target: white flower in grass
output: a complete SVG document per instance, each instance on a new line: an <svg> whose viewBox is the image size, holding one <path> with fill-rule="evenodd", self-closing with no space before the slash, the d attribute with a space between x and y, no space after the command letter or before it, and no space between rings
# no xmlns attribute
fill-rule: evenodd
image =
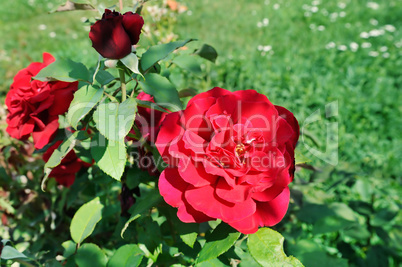
<svg viewBox="0 0 402 267"><path fill-rule="evenodd" d="M258 28L261 28L263 26L262 22L258 22L257 25Z"/></svg>
<svg viewBox="0 0 402 267"><path fill-rule="evenodd" d="M377 26L378 25L378 21L375 19L370 19L370 24L374 25L372 26Z"/></svg>
<svg viewBox="0 0 402 267"><path fill-rule="evenodd" d="M375 51L371 51L367 54L369 54L369 56L373 57L377 57L379 54L379 52Z"/></svg>
<svg viewBox="0 0 402 267"><path fill-rule="evenodd" d="M311 30L315 30L316 29L316 25L314 24L310 24L309 27Z"/></svg>
<svg viewBox="0 0 402 267"><path fill-rule="evenodd" d="M38 26L39 30L44 30L48 27L44 24L41 24Z"/></svg>
<svg viewBox="0 0 402 267"><path fill-rule="evenodd" d="M395 45L397 48L401 48L402 46L402 40L401 40L397 42L396 41Z"/></svg>
<svg viewBox="0 0 402 267"><path fill-rule="evenodd" d="M265 46L260 45L259 44L257 48L259 52L260 51L263 51L264 47Z"/></svg>
<svg viewBox="0 0 402 267"><path fill-rule="evenodd" d="M338 50L342 51L346 51L347 50L347 46L345 45L339 45L338 48Z"/></svg>
<svg viewBox="0 0 402 267"><path fill-rule="evenodd" d="M333 42L328 43L325 47L327 49L331 49L336 47L336 44Z"/></svg>
<svg viewBox="0 0 402 267"><path fill-rule="evenodd" d="M367 42L363 42L361 45L362 48L370 48L372 46L371 43Z"/></svg>
<svg viewBox="0 0 402 267"><path fill-rule="evenodd" d="M321 2L317 0L313 0L315 1L312 1L312 5L315 6L319 5L320 3Z"/></svg>
<svg viewBox="0 0 402 267"><path fill-rule="evenodd" d="M359 46L356 42L351 42L349 46L352 52L356 52L358 50Z"/></svg>
<svg viewBox="0 0 402 267"><path fill-rule="evenodd" d="M385 58L389 58L390 54L387 52L383 54L384 59Z"/></svg>
<svg viewBox="0 0 402 267"><path fill-rule="evenodd" d="M311 12L315 13L318 12L319 8L318 10L318 7L314 6L312 7L311 8Z"/></svg>
<svg viewBox="0 0 402 267"><path fill-rule="evenodd" d="M397 29L392 25L388 24L384 26L384 28L385 30L391 32L393 32Z"/></svg>
<svg viewBox="0 0 402 267"><path fill-rule="evenodd" d="M264 26L268 26L269 23L269 19L268 18L264 18L262 22Z"/></svg>
<svg viewBox="0 0 402 267"><path fill-rule="evenodd" d="M312 14L309 12L305 12L304 15L306 17L311 17Z"/></svg>
<svg viewBox="0 0 402 267"><path fill-rule="evenodd" d="M277 10L280 8L280 4L277 3L273 5L273 7L276 11Z"/></svg>
<svg viewBox="0 0 402 267"><path fill-rule="evenodd" d="M344 9L346 7L346 3L342 2L340 2L339 4L338 2L338 7L342 9Z"/></svg>
<svg viewBox="0 0 402 267"><path fill-rule="evenodd" d="M381 46L379 50L382 52L384 52L388 51L388 47L386 46L382 46L382 48Z"/></svg>
<svg viewBox="0 0 402 267"><path fill-rule="evenodd" d="M324 16L328 16L329 12L325 9L321 9L323 10L321 11Z"/></svg>
<svg viewBox="0 0 402 267"><path fill-rule="evenodd" d="M263 49L264 52L268 52L272 50L272 46L268 45L266 46L264 46Z"/></svg>
<svg viewBox="0 0 402 267"><path fill-rule="evenodd" d="M367 5L367 7L371 9L376 10L379 8L379 4L375 2L368 2Z"/></svg>
<svg viewBox="0 0 402 267"><path fill-rule="evenodd" d="M50 38L55 38L56 37L56 33L54 32L50 32L49 35Z"/></svg>
<svg viewBox="0 0 402 267"><path fill-rule="evenodd" d="M339 13L339 17L345 17L346 16L346 12L342 11Z"/></svg>
<svg viewBox="0 0 402 267"><path fill-rule="evenodd" d="M386 32L382 29L375 29L371 30L368 34L372 37L377 37L382 35Z"/></svg>
<svg viewBox="0 0 402 267"><path fill-rule="evenodd" d="M360 37L366 39L370 37L370 34L366 32L362 32L361 34L360 32Z"/></svg>
<svg viewBox="0 0 402 267"><path fill-rule="evenodd" d="M319 25L317 28L318 31L324 31L325 30L325 26L323 25Z"/></svg>
<svg viewBox="0 0 402 267"><path fill-rule="evenodd" d="M330 14L330 18L331 22L334 22L338 17L338 13L335 12Z"/></svg>

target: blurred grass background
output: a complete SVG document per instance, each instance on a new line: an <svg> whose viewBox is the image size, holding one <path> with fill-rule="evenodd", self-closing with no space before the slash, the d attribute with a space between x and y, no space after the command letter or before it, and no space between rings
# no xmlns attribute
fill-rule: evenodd
<svg viewBox="0 0 402 267"><path fill-rule="evenodd" d="M389 211L395 215L378 219L368 230L378 234L378 240L374 239L374 245L381 244L401 252L402 215L400 211L402 188L402 87L402 0L365 1L361 0L313 1L301 0L247 0L234 1L226 0L205 0L201 1L179 1L189 9L176 16L173 30L177 39L198 38L198 44L207 43L215 47L219 54L216 65L206 63L203 67L209 76L202 82L194 82L191 76L183 78L201 91L217 86L232 90L254 89L267 95L274 104L285 106L295 114L301 125L308 133L298 149L322 172L312 174L307 170L302 170L295 178L308 183L313 187L304 188L296 185L295 189L302 191L309 202L320 203L362 201L372 205L374 219L376 211L383 210ZM65 1L59 0L16 0L1 2L0 33L0 99L4 99L14 75L32 61L41 61L42 51L50 52L56 57L67 57L90 66L96 65L97 53L92 49L88 36L89 24L84 21L100 16L98 12L84 11L55 13L47 14ZM337 153L338 162L333 166L310 153L307 145L324 152ZM383 250L370 250L368 241L367 248L363 243L351 244L356 254L367 255L367 262ZM333 147L327 145L327 128L329 123L337 123L339 144ZM308 126L304 123L318 110L321 118ZM107 8L118 1L92 1L94 5L103 4ZM322 245L340 237L330 236L320 236ZM382 222L389 235L384 237L376 231ZM146 25L152 21L151 14L144 9ZM144 47L153 42L144 38L139 43ZM332 108L330 116L326 117L326 106L331 103ZM161 5L162 1L151 1L146 6ZM125 1L127 7L133 1Z"/></svg>

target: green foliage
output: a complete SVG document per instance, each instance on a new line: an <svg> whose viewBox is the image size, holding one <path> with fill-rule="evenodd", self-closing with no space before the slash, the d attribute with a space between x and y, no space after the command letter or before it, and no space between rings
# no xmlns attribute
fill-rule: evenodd
<svg viewBox="0 0 402 267"><path fill-rule="evenodd" d="M159 61L165 58L171 53L175 50L181 47L194 40L192 39L186 39L188 40L172 42L167 44L162 44L150 47L142 56L141 63L141 68L145 71L152 67L155 64Z"/></svg>
<svg viewBox="0 0 402 267"><path fill-rule="evenodd" d="M110 267L135 267L139 266L144 255L143 251L136 245L134 244L128 244L130 245L125 245L119 248L113 255L108 262L107 266Z"/></svg>
<svg viewBox="0 0 402 267"><path fill-rule="evenodd" d="M106 103L104 102L100 104L95 111L93 118L96 124L96 127L102 135L106 137L110 141L123 142L124 137L126 136L133 126L137 109L136 101L132 98L129 98L121 103L113 102Z"/></svg>
<svg viewBox="0 0 402 267"><path fill-rule="evenodd" d="M197 258L197 263L202 263L202 262L214 259L230 249L239 237L241 233L238 232L228 225L224 223L221 223L214 229L210 236L206 238L206 242L200 252Z"/></svg>
<svg viewBox="0 0 402 267"><path fill-rule="evenodd" d="M172 83L166 78L157 74L151 73L145 75L145 81L140 81L140 85L145 92L153 96L154 96L155 102L163 107L167 108L168 110L175 111L181 110L182 104L179 98L178 93L176 89Z"/></svg>
<svg viewBox="0 0 402 267"><path fill-rule="evenodd" d="M102 218L102 210L104 206L101 204L99 198L96 198L81 206L75 214L71 222L70 229L71 237L77 244L81 244L83 240L84 240L93 232L96 225Z"/></svg>
<svg viewBox="0 0 402 267"><path fill-rule="evenodd" d="M123 141L119 141L109 140L105 138L102 134L96 133L92 140L91 147L91 154L100 169L113 178L120 181L121 177L123 174L126 162L126 150L125 145Z"/></svg>
<svg viewBox="0 0 402 267"><path fill-rule="evenodd" d="M67 115L67 119L71 126L75 129L77 129L78 124L95 106L102 98L105 89L94 86L89 85L87 86L81 87L78 91L74 93L74 98L71 103Z"/></svg>
<svg viewBox="0 0 402 267"><path fill-rule="evenodd" d="M283 245L284 239L282 235L275 231L271 229L267 228L260 228L256 233L249 235L247 245L253 258L262 266L297 266L302 267L303 265L295 258L291 256L287 257L283 250Z"/></svg>
<svg viewBox="0 0 402 267"><path fill-rule="evenodd" d="M89 73L86 67L82 63L78 63L73 61L69 59L55 59L57 60L44 68L33 78L41 81L52 81L56 80L68 82L81 81L89 81Z"/></svg>

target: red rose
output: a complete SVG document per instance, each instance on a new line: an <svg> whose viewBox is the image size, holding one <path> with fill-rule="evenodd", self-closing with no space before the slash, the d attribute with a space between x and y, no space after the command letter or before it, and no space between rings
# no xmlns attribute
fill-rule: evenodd
<svg viewBox="0 0 402 267"><path fill-rule="evenodd" d="M50 142L51 139L59 127L58 116L66 112L68 109L74 93L78 87L78 82L71 83L58 81L50 82L43 82L32 79L39 71L56 60L51 54L43 53L43 63L37 62L32 63L26 68L17 73L6 97L6 103L9 112L7 116L7 131L11 137L21 140L27 140L32 133L35 147L40 149Z"/></svg>
<svg viewBox="0 0 402 267"><path fill-rule="evenodd" d="M152 144L156 142L155 141L159 131L161 123L165 117L167 113L162 112L154 109L141 107L138 107L138 112L135 119L135 124L140 130L143 137ZM143 92L140 92L136 99L150 102L155 103L153 96Z"/></svg>
<svg viewBox="0 0 402 267"><path fill-rule="evenodd" d="M89 37L95 50L104 57L112 59L120 59L130 54L132 50L132 46L138 43L141 32L144 22L143 18L139 15L131 12L126 12L123 16L118 12L105 9L105 13L103 14L102 19L96 22L91 28L89 35Z"/></svg>
<svg viewBox="0 0 402 267"><path fill-rule="evenodd" d="M272 226L280 222L286 213L289 201L289 191L288 184L293 180L294 170L294 151L299 135L299 125L292 113L282 107L275 106L263 95L251 90L231 92L220 88L214 88L209 91L198 95L190 100L185 111L168 114L162 124L157 140L156 145L164 160L169 165L162 173L159 180L159 190L167 203L178 208L178 217L184 222L202 222L219 218L244 234L255 233L259 226Z"/></svg>
<svg viewBox="0 0 402 267"><path fill-rule="evenodd" d="M64 186L69 187L74 183L76 173L83 167L88 167L92 165L83 161L77 157L75 151L71 150L62 160L60 165L56 166L50 173L49 178L55 178L58 183ZM59 146L63 142L60 140L50 147L43 155L43 159L46 163L52 154Z"/></svg>
<svg viewBox="0 0 402 267"><path fill-rule="evenodd" d="M167 113L162 112L154 109L142 107L138 107L138 111L135 120L135 124L140 131L142 136L148 143L152 145L154 144L160 128L161 123L165 117ZM136 164L139 169L147 170L150 175L155 176L159 176L159 172L156 167L154 159L151 152L146 150L142 147L137 147L138 153L135 158ZM143 92L141 92L137 97L137 99L150 102L155 103L153 96ZM126 138L129 140L139 141L133 138ZM131 133L135 134L134 130L131 130Z"/></svg>

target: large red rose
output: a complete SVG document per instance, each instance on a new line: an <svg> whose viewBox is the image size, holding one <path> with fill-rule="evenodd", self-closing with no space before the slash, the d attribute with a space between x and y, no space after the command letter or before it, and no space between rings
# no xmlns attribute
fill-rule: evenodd
<svg viewBox="0 0 402 267"><path fill-rule="evenodd" d="M286 213L289 201L289 191L288 184L293 180L294 170L294 151L299 135L299 125L292 113L282 107L275 106L263 95L251 90L232 92L218 87L192 98L184 111L167 114L162 124L157 140L156 145L164 160L169 165L162 173L159 180L159 190L167 203L178 208L178 217L184 222L202 222L219 218L241 232L247 234L256 232L260 226L272 226L280 222Z"/></svg>
<svg viewBox="0 0 402 267"><path fill-rule="evenodd" d="M59 127L58 116L66 112L68 109L74 93L78 87L78 82L71 83L58 81L50 82L43 82L36 80L32 80L32 77L39 73L39 71L56 60L50 53L43 53L43 63L37 62L32 63L26 68L17 73L6 97L6 103L9 112L6 120L8 125L7 130L11 137L21 140L27 140L31 134L33 136L34 144L36 148L40 149L50 142L51 139Z"/></svg>
<svg viewBox="0 0 402 267"><path fill-rule="evenodd" d="M92 164L87 163L78 158L74 150L72 150L64 157L59 165L52 169L51 173L49 174L49 178L55 178L58 183L64 186L69 187L74 183L76 174L82 167L90 167ZM48 161L52 154L59 146L63 142L60 140L50 147L43 155L43 159L46 163Z"/></svg>
<svg viewBox="0 0 402 267"><path fill-rule="evenodd" d="M138 43L144 22L143 18L139 15L131 12L127 12L122 15L118 12L106 9L101 19L91 26L89 37L95 50L105 58L116 59L120 59L130 54L132 50L132 46Z"/></svg>

